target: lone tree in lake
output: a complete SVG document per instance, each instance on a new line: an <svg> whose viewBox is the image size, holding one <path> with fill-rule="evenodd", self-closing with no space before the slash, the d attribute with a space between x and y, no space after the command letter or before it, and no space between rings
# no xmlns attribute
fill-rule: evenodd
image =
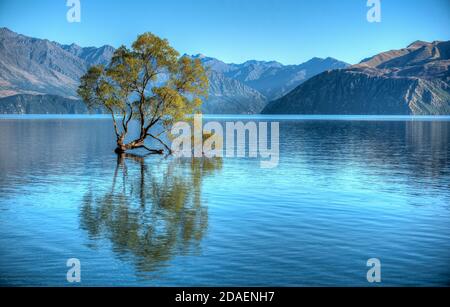
<svg viewBox="0 0 450 307"><path fill-rule="evenodd" d="M102 65L92 66L82 78L77 92L89 108L98 107L103 107L111 113L117 141L116 153L123 153L129 150L140 148L144 148L153 153L160 153L164 151L149 148L144 144L147 138L154 139L163 145L170 154L171 150L161 136L168 131L175 122L187 119L187 115L199 112L202 102L201 97L207 96L208 80L205 71L199 60L193 60L187 56L179 57L179 53L169 45L169 42L150 33L146 33L139 36L132 46L131 50L122 46L115 51L110 63L106 67ZM129 124L134 119L139 123L139 136L126 144L125 139L129 131Z"/></svg>

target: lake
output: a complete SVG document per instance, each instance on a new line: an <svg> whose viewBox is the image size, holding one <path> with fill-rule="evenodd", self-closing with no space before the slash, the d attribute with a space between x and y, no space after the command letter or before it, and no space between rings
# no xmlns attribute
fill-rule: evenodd
<svg viewBox="0 0 450 307"><path fill-rule="evenodd" d="M284 116L212 116L215 120L280 121L280 158L278 168L262 169L257 158L188 159L159 156L118 156L114 154L115 142L110 118L101 116L0 116L0 285L72 286L66 280L68 258L78 258L81 263L81 286L129 285L134 286L439 286L450 285L450 117ZM368 258L378 258L381 263L381 284L369 284L366 278Z"/></svg>

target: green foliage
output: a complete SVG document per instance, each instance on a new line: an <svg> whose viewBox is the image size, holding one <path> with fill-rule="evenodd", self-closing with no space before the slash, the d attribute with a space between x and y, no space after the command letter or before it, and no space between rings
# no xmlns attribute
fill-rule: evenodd
<svg viewBox="0 0 450 307"><path fill-rule="evenodd" d="M178 52L170 46L168 41L160 38L150 33L145 33L137 37L130 50L123 45L116 50L109 65L105 67L101 65L91 67L81 79L78 94L90 108L101 107L108 109L113 116L115 129L118 140L123 140L128 131L128 125L131 119L140 121L141 133L135 143L142 143L147 136L153 137L150 130L157 123L161 124L166 132L175 122L188 119L185 115L199 113L203 97L207 96L208 82L205 70L199 60L193 60L186 56L180 58ZM121 116L121 125L116 124L116 116Z"/></svg>

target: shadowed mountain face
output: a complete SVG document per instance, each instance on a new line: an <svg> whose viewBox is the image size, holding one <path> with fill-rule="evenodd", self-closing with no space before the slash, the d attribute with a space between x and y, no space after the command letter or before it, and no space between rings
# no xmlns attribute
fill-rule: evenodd
<svg viewBox="0 0 450 307"><path fill-rule="evenodd" d="M84 48L75 44L64 45L46 40L27 37L13 32L6 28L0 28L0 97L26 94L39 95L51 95L60 96L60 106L66 103L65 98L78 99L76 92L80 78L90 66L100 64L107 65L114 52L114 48L110 46ZM219 60L198 55L193 58L200 58L205 66L209 68L210 83L209 98L205 100L203 111L207 113L221 113L250 114L259 113L271 99L280 97L310 77L325 70L344 67L348 64L329 58L324 60L315 58L301 65L291 65L285 66L277 62L248 61L242 64L227 64ZM0 113L21 113L28 108L10 108L6 109L0 106ZM50 113L44 105L40 109L40 113ZM25 96L19 100L30 100L29 96ZM50 98L37 100L56 100L55 96Z"/></svg>
<svg viewBox="0 0 450 307"><path fill-rule="evenodd" d="M324 72L302 84L285 96L268 104L262 112L266 114L374 114L431 115L450 114L450 41L429 43L418 41L403 49L385 52L364 60L360 63L345 69Z"/></svg>

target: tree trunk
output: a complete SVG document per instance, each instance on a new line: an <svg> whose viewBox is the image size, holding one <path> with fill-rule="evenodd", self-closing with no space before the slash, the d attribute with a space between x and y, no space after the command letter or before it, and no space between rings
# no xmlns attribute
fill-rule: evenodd
<svg viewBox="0 0 450 307"><path fill-rule="evenodd" d="M123 136L119 136L117 140L117 146L115 150L115 153L120 154L126 153L127 147L124 143L124 138Z"/></svg>
<svg viewBox="0 0 450 307"><path fill-rule="evenodd" d="M120 155L126 153L126 151L140 148L144 148L150 152L154 154L163 154L163 150L158 150L150 149L144 145L144 140L139 139L131 142L127 144L124 144L123 139L124 138L119 138L117 141L117 146L115 150L115 153Z"/></svg>
<svg viewBox="0 0 450 307"><path fill-rule="evenodd" d="M115 153L118 154L124 154L126 151L126 147L123 145L119 145L119 143L115 150Z"/></svg>

